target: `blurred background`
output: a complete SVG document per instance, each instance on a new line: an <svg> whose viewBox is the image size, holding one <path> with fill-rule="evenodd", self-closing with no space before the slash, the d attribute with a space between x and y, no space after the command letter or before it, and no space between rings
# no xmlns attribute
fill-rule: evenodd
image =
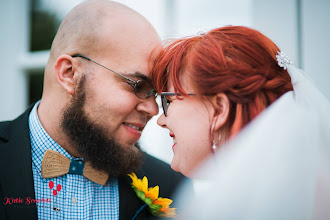
<svg viewBox="0 0 330 220"><path fill-rule="evenodd" d="M330 38L330 1L326 0L201 0L117 0L134 9L146 17L154 26L164 40L195 34L209 30L213 28L228 25L243 25L257 29L269 37L291 58L295 65L306 71L315 83L328 98L330 97ZM49 55L49 50L59 24L67 12L83 0L0 0L0 68L0 121L13 119L20 115L30 104L40 99L43 85L43 71ZM173 144L168 132L155 124L159 115L149 122L142 135L140 143L144 150L166 162L170 163L173 156L171 148Z"/></svg>

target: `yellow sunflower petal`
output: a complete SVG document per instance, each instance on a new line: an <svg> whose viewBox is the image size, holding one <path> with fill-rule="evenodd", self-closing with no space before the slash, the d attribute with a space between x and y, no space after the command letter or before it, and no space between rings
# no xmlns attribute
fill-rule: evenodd
<svg viewBox="0 0 330 220"><path fill-rule="evenodd" d="M161 198L161 197L159 198L154 201L153 200L153 204L158 204L162 206L163 207L159 210L162 211L167 208L169 207L169 206L173 201L171 199L165 198Z"/></svg>
<svg viewBox="0 0 330 220"><path fill-rule="evenodd" d="M176 208L168 208L162 211L165 213L164 217L175 217L176 213Z"/></svg>
<svg viewBox="0 0 330 220"><path fill-rule="evenodd" d="M148 181L147 177L144 176L141 183L141 190L145 193L147 193L148 189Z"/></svg>
<svg viewBox="0 0 330 220"><path fill-rule="evenodd" d="M135 173L128 174L128 175L132 180L132 185L138 189L138 190L143 192L147 198L149 198L148 197L152 199L152 204L162 205L161 206L161 210L160 208L159 212L164 213L163 217L174 217L175 215L175 208L171 208L169 207L172 202L172 200L171 199L158 197L159 195L159 186L152 187L148 188L148 181L147 177L144 176L142 180L137 177Z"/></svg>
<svg viewBox="0 0 330 220"><path fill-rule="evenodd" d="M127 175L132 179L132 185L136 187L137 187L137 183L138 179L135 173L132 173Z"/></svg>
<svg viewBox="0 0 330 220"><path fill-rule="evenodd" d="M132 179L132 185L137 188L137 189L141 191L143 187L143 185L142 180L137 177L135 173L132 173L127 175Z"/></svg>
<svg viewBox="0 0 330 220"><path fill-rule="evenodd" d="M138 190L143 191L142 188L143 190L143 183L141 179L138 179L137 184L138 182L137 186L138 185L137 189L138 187Z"/></svg>
<svg viewBox="0 0 330 220"><path fill-rule="evenodd" d="M152 188L149 188L147 192L145 193L146 197L150 197L153 201L157 199L159 194L159 186L156 186Z"/></svg>

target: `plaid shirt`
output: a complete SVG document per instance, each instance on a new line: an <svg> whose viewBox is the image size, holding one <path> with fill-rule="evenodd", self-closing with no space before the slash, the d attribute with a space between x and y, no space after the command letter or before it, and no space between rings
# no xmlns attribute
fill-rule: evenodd
<svg viewBox="0 0 330 220"><path fill-rule="evenodd" d="M47 134L40 122L37 113L38 101L35 105L29 116L29 123L31 143L32 159L32 166L34 182L35 194L38 215L38 219L119 219L119 191L117 178L110 177L106 185L102 186L89 180L82 175L68 174L56 178L43 179L41 175L41 166L43 157L46 150L49 149L59 152L71 160L73 157ZM53 181L53 186L49 182Z"/></svg>

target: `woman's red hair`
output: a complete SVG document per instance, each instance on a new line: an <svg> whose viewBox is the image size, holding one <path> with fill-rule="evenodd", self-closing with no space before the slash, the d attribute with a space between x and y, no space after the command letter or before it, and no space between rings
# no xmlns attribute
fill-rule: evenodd
<svg viewBox="0 0 330 220"><path fill-rule="evenodd" d="M182 86L182 77L189 77L197 94L203 96L211 96L220 93L226 94L230 102L230 112L228 122L230 134L234 134L283 94L289 91L293 90L290 77L287 71L277 65L276 55L279 49L268 37L253 29L241 26L228 26L211 30L207 33L197 36L180 39L173 42L164 48L158 55L155 60L151 75L155 88L159 93L166 90L168 80L171 79L176 93L187 95Z"/></svg>

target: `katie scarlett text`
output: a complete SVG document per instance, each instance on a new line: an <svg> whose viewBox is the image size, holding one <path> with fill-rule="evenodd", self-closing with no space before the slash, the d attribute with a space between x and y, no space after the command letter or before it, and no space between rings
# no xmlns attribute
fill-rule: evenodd
<svg viewBox="0 0 330 220"><path fill-rule="evenodd" d="M31 199L31 197L27 197L24 199L20 198L22 197L15 198L11 197L12 198L6 197L5 196L3 203L4 205L21 204L25 203L26 205L38 203L51 203L51 198L43 199L45 198L37 199Z"/></svg>

